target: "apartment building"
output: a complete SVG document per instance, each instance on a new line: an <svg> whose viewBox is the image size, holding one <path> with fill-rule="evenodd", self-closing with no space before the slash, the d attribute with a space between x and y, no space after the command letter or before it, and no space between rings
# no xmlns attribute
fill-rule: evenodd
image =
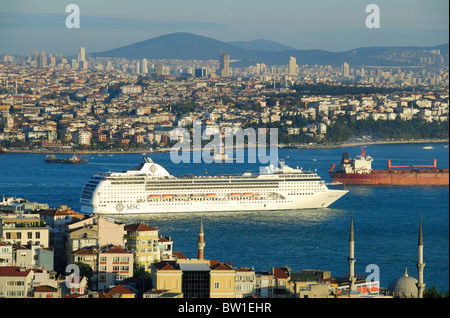
<svg viewBox="0 0 450 318"><path fill-rule="evenodd" d="M49 227L49 244L53 247L54 257L54 268L60 271L63 271L67 264L65 249L65 244L67 237L67 225L83 219L86 217L76 212L75 212L65 205L61 205L56 209L50 209L42 210L37 212L41 218Z"/></svg>
<svg viewBox="0 0 450 318"><path fill-rule="evenodd" d="M12 266L4 266L0 268L0 298L25 298L30 294L32 286L33 272L31 269L25 269L20 267Z"/></svg>
<svg viewBox="0 0 450 318"><path fill-rule="evenodd" d="M98 257L98 290L104 290L115 284L119 281L132 277L133 275L134 258L132 253L119 246L113 245L104 246L99 252Z"/></svg>
<svg viewBox="0 0 450 318"><path fill-rule="evenodd" d="M13 256L12 245L0 241L0 267L5 266L12 266L13 262Z"/></svg>
<svg viewBox="0 0 450 318"><path fill-rule="evenodd" d="M162 260L172 260L172 251L173 243L169 237L163 238L158 235L159 230L142 223L134 223L136 224L125 225L124 229L126 233L124 237L126 241L126 248L134 253L134 260L136 265L150 272L152 262L153 263Z"/></svg>
<svg viewBox="0 0 450 318"><path fill-rule="evenodd" d="M151 265L151 277L154 290L163 290L170 293L182 293L184 298L236 298L235 287L235 280L236 272L231 266L221 262L202 259L177 259L177 261L163 261L155 263Z"/></svg>
<svg viewBox="0 0 450 318"><path fill-rule="evenodd" d="M49 248L49 228L38 215L17 215L15 214L6 216L0 217L0 238L3 242L13 244L28 245L28 244L41 246L44 248Z"/></svg>

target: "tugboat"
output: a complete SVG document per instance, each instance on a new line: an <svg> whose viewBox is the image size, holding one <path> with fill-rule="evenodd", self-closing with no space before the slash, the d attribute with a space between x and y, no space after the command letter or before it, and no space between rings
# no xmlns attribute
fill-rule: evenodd
<svg viewBox="0 0 450 318"><path fill-rule="evenodd" d="M343 153L340 166L335 170L336 166L334 163L329 170L329 174L333 181L348 185L439 185L444 185L449 186L449 169L443 169L437 168L437 162L435 158L432 165L393 166L389 158L386 170L380 170L372 169L372 165L373 157L367 156L363 146L361 148L361 154L355 158L349 158L349 153Z"/></svg>

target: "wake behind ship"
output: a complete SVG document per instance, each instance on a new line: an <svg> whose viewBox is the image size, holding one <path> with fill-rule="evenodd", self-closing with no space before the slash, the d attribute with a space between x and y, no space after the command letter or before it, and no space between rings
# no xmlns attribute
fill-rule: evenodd
<svg viewBox="0 0 450 318"><path fill-rule="evenodd" d="M176 177L170 174L167 169L148 158L144 158L144 162L136 167L124 172L96 174L86 184L82 192L80 200L82 213L89 214L128 214L151 213L204 212L283 210L325 208L346 194L348 190L330 190L316 173L290 168L284 162L280 162L280 168L266 167L266 172L247 172L241 175L197 176L186 176Z"/></svg>

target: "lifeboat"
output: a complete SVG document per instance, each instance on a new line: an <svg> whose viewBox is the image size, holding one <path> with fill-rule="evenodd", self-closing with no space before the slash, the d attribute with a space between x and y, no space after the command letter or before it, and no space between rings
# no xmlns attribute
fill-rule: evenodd
<svg viewBox="0 0 450 318"><path fill-rule="evenodd" d="M171 194L166 194L162 196L165 198L171 198L174 196Z"/></svg>
<svg viewBox="0 0 450 318"><path fill-rule="evenodd" d="M213 197L217 195L213 193L212 193L206 194L207 197Z"/></svg>
<svg viewBox="0 0 450 318"><path fill-rule="evenodd" d="M231 196L239 196L242 194L238 193L231 193Z"/></svg>
<svg viewBox="0 0 450 318"><path fill-rule="evenodd" d="M159 195L149 195L148 198L158 198L161 196Z"/></svg>
<svg viewBox="0 0 450 318"><path fill-rule="evenodd" d="M247 196L251 196L254 194L250 193L245 193L242 195Z"/></svg>

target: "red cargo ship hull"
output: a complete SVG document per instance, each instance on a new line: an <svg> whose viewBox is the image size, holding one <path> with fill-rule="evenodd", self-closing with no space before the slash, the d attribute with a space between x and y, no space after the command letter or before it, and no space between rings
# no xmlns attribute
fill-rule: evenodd
<svg viewBox="0 0 450 318"><path fill-rule="evenodd" d="M349 158L349 154L345 152L342 156L341 164L335 172L336 165L334 163L329 171L330 176L334 182L339 182L344 184L365 185L449 185L449 169L441 169L437 168L437 161L435 158L432 165L419 165L393 166L389 158L386 170L377 170L371 168L373 158L365 154L364 147L361 147L361 155L353 159Z"/></svg>
<svg viewBox="0 0 450 318"><path fill-rule="evenodd" d="M337 172L330 172L330 175L334 182L340 182L344 184L365 185L444 185L449 186L449 169L439 169L435 171L425 170L410 171L400 170L372 170L372 172L368 174L345 173Z"/></svg>

